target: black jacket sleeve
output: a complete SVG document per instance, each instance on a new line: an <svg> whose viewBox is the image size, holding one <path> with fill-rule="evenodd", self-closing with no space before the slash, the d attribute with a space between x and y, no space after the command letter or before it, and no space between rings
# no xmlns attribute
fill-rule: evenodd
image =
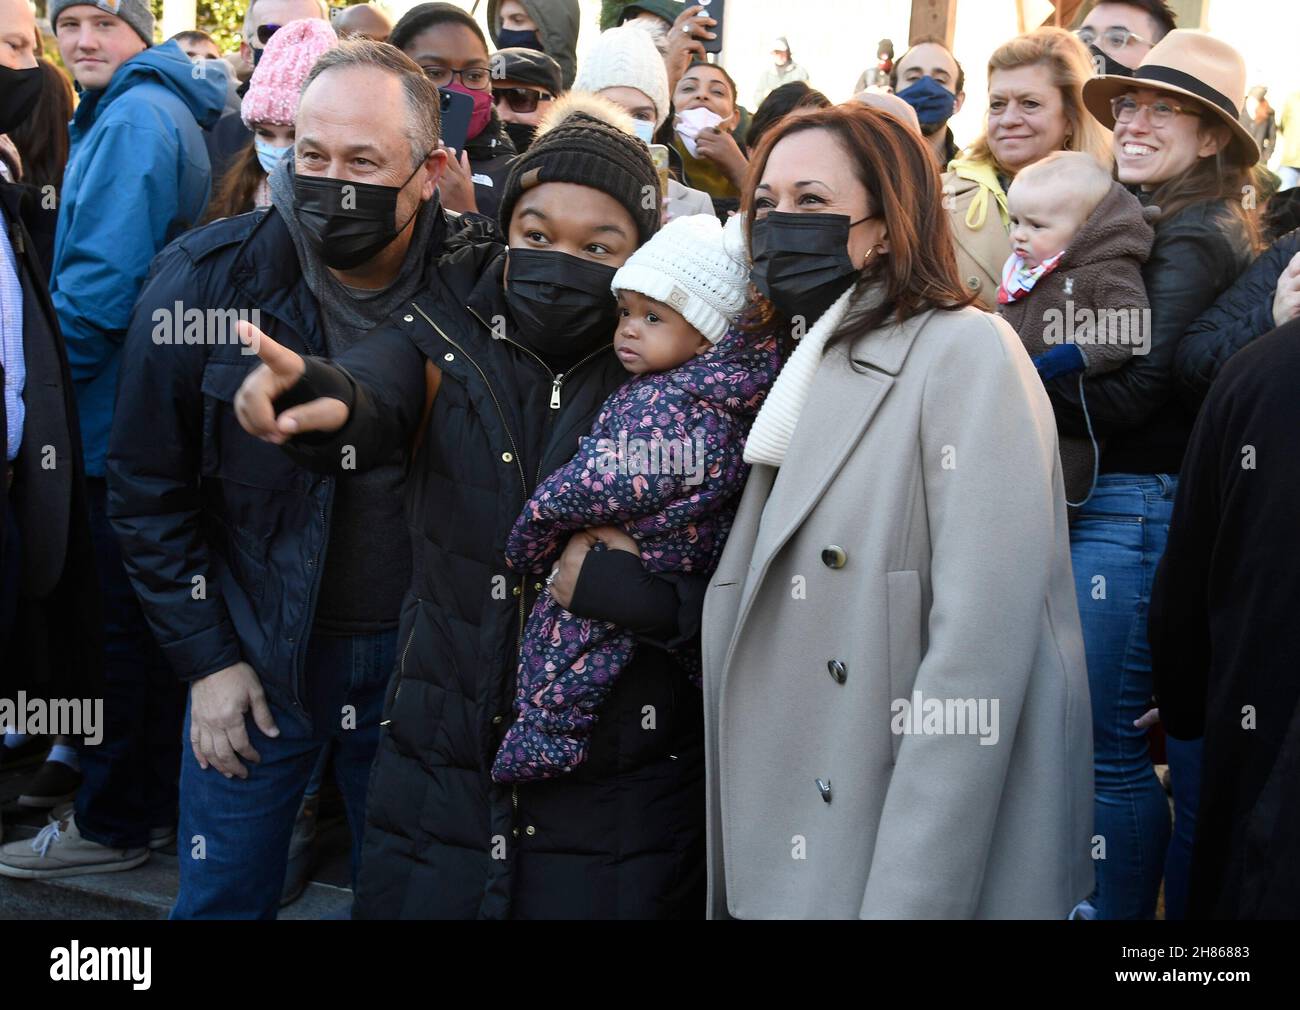
<svg viewBox="0 0 1300 1010"><path fill-rule="evenodd" d="M1211 561L1219 522L1222 440L1212 399L1206 404L1196 422L1186 451L1166 546L1152 588L1148 626L1155 693L1162 723L1169 735L1177 739L1197 739L1204 733L1211 648L1209 610Z"/></svg>
<svg viewBox="0 0 1300 1010"><path fill-rule="evenodd" d="M1157 232L1152 251L1143 271L1150 307L1150 346L1147 354L1136 354L1129 363L1112 372L1088 379L1084 384L1094 433L1101 438L1137 427L1152 416L1174 393L1173 366L1178 343L1193 320L1235 279L1237 259L1229 240L1204 213L1183 220L1175 219ZM1086 437L1088 430L1080 402L1080 390L1076 377L1064 377L1046 383L1061 434Z"/></svg>
<svg viewBox="0 0 1300 1010"><path fill-rule="evenodd" d="M242 660L238 639L213 571L213 558L202 528L200 484L204 402L202 383L208 356L202 345L154 346L152 313L155 306L206 305L203 293L195 289L196 269L186 253L175 244L156 257L130 320L121 354L118 391L107 459L108 512L120 544L123 562L155 638L180 679L193 681Z"/></svg>
<svg viewBox="0 0 1300 1010"><path fill-rule="evenodd" d="M1194 321L1178 346L1175 361L1175 373L1181 398L1193 409L1199 406L1222 367L1233 354L1276 326L1272 313L1274 295L1279 277L1290 261L1300 249L1300 228L1279 239L1257 259L1215 303Z"/></svg>
<svg viewBox="0 0 1300 1010"><path fill-rule="evenodd" d="M282 448L296 463L315 472L343 477L381 465L410 444L423 412L426 386L425 357L399 326L387 325L333 360L307 356L304 376L276 402L277 412L321 395L341 399L349 408L349 417L343 428L333 433L311 433L290 439Z"/></svg>
<svg viewBox="0 0 1300 1010"><path fill-rule="evenodd" d="M692 642L700 632L704 596L708 583L708 576L682 573L655 573L647 571L638 557L628 551L592 549L585 557L569 608L570 612L588 619L608 621L632 631L644 643L667 649L679 648Z"/></svg>

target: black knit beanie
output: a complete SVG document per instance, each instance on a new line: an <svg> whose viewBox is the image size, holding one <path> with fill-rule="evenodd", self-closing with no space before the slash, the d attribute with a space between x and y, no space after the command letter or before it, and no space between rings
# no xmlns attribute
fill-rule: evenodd
<svg viewBox="0 0 1300 1010"><path fill-rule="evenodd" d="M514 161L503 191L499 208L499 220L503 233L508 233L512 211L523 192L545 182L565 182L591 187L607 194L625 207L637 225L640 243L644 243L658 229L660 221L659 180L645 144L640 139L581 109L574 108L552 126L539 134L527 151Z"/></svg>

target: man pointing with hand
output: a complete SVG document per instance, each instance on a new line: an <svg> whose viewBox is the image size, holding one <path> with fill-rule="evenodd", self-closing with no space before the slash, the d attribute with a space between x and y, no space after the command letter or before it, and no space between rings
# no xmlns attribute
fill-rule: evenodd
<svg viewBox="0 0 1300 1010"><path fill-rule="evenodd" d="M235 392L259 360L240 343L231 316L238 312L246 339L266 336L262 353L283 372L303 353L331 358L359 342L417 289L443 244L446 220L434 194L443 169L436 91L416 64L393 48L368 41L348 41L322 56L308 76L299 101L295 150L271 175L272 207L191 231L156 259L128 331L109 459L109 506L131 577L156 637L178 676L190 684L180 788L180 887L173 918L274 918L296 812L322 749L330 745L353 836L353 872L358 864L368 773L377 742L384 687L395 661L395 634L402 595L409 580L410 551L401 505L402 453L346 484L304 471L279 450L245 435L233 415Z"/></svg>

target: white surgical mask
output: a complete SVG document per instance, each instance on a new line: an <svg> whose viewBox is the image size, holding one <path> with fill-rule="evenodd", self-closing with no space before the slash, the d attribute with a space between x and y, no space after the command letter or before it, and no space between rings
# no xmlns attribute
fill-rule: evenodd
<svg viewBox="0 0 1300 1010"><path fill-rule="evenodd" d="M642 141L648 145L654 142L655 124L650 121L639 119L633 119L633 126L636 134Z"/></svg>
<svg viewBox="0 0 1300 1010"><path fill-rule="evenodd" d="M286 154L293 149L293 145L282 147L276 146L255 136L254 145L260 165L267 174L271 174Z"/></svg>
<svg viewBox="0 0 1300 1010"><path fill-rule="evenodd" d="M676 130L692 158L699 157L695 139L703 130L716 127L723 121L723 117L703 106L698 106L677 114Z"/></svg>

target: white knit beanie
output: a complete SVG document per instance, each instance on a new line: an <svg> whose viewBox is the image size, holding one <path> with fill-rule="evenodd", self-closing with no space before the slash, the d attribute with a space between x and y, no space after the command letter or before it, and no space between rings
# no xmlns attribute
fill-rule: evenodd
<svg viewBox="0 0 1300 1010"><path fill-rule="evenodd" d="M670 101L667 72L663 60L648 31L634 21L601 33L594 46L581 61L573 86L575 90L597 92L614 87L627 87L642 91L654 106L656 114L656 130L662 126L669 113Z"/></svg>
<svg viewBox="0 0 1300 1010"><path fill-rule="evenodd" d="M711 343L716 343L726 334L729 323L745 305L749 274L740 214L730 218L725 230L714 215L702 214L674 218L636 251L616 273L611 286L613 291L635 291L661 302L679 313Z"/></svg>

